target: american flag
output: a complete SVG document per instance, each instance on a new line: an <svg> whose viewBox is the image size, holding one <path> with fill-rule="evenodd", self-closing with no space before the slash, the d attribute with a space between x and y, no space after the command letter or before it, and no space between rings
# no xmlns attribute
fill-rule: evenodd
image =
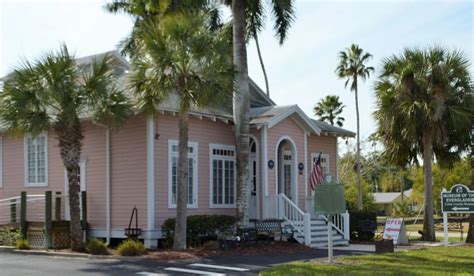
<svg viewBox="0 0 474 276"><path fill-rule="evenodd" d="M313 191L315 190L315 187L323 182L323 175L321 163L321 152L313 166L310 178L310 186Z"/></svg>

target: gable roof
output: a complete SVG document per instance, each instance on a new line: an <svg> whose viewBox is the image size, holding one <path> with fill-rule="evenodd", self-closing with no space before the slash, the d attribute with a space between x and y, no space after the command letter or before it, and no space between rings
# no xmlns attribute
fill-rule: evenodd
<svg viewBox="0 0 474 276"><path fill-rule="evenodd" d="M294 119L307 131L312 134L321 135L321 129L311 122L311 121L301 109L296 105L291 105L289 106L269 106L257 108L251 108L250 113L250 124L259 127L265 125L270 128L287 118L290 117Z"/></svg>

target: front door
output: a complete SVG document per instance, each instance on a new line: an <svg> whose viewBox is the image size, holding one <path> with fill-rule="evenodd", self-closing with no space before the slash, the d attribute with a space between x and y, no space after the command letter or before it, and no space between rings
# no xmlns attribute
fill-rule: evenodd
<svg viewBox="0 0 474 276"><path fill-rule="evenodd" d="M282 154L280 162L281 162L281 165L279 173L279 193L283 193L290 199L292 199L292 161L292 154L291 150L283 150L283 154Z"/></svg>
<svg viewBox="0 0 474 276"><path fill-rule="evenodd" d="M86 162L83 160L79 162L79 171L78 178L80 185L80 191L86 191ZM64 188L65 194L65 201L64 199L65 205L65 209L64 207L65 212L64 216L65 220L70 220L70 216L69 199L68 195L69 193L69 186L67 174L66 169L65 171L65 190ZM80 204L82 204L81 202L80 200ZM81 208L82 210L82 206L80 206ZM82 212L81 215L82 217Z"/></svg>
<svg viewBox="0 0 474 276"><path fill-rule="evenodd" d="M257 197L257 162L256 153L251 153L249 157L249 173L251 192L249 206L249 215L250 219L256 219L258 218Z"/></svg>

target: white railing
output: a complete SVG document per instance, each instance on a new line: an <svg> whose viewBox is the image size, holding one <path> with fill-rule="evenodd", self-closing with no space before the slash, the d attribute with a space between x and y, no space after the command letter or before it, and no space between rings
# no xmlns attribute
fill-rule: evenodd
<svg viewBox="0 0 474 276"><path fill-rule="evenodd" d="M349 218L350 218L348 211L345 212L345 213L334 215L331 216L331 222L333 229L334 229L339 233L343 235L345 240L349 240L350 238L350 222ZM328 221L326 216L322 215L322 217L326 222Z"/></svg>
<svg viewBox="0 0 474 276"><path fill-rule="evenodd" d="M292 201L281 192L278 196L279 218L283 219L289 223L292 227L304 237L305 242L306 246L311 244L311 231L310 227L311 223L311 217L309 213L304 212Z"/></svg>

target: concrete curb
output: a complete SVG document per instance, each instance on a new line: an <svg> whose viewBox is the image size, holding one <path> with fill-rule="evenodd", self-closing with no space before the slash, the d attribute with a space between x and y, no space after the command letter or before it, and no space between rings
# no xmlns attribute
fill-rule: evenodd
<svg viewBox="0 0 474 276"><path fill-rule="evenodd" d="M0 252L4 253L8 253L22 255L45 256L54 257L77 258L99 260L106 260L129 261L139 261L147 259L147 255L135 257L111 256L113 255L95 255L83 253L56 252L52 251L30 250L18 250L13 247L0 247Z"/></svg>

